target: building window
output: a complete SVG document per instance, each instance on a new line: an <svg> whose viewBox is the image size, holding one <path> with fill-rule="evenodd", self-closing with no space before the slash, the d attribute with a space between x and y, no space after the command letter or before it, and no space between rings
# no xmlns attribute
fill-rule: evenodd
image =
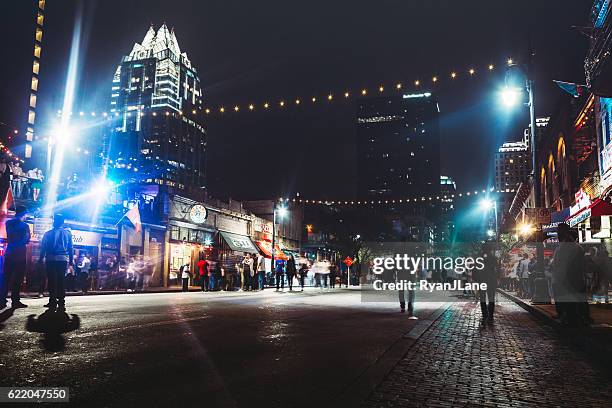
<svg viewBox="0 0 612 408"><path fill-rule="evenodd" d="M179 227L177 226L171 226L170 233L170 238L173 240L180 240Z"/></svg>
<svg viewBox="0 0 612 408"><path fill-rule="evenodd" d="M42 28L38 27L37 26L35 34L35 38L37 42L41 42L42 40L43 31Z"/></svg>
<svg viewBox="0 0 612 408"><path fill-rule="evenodd" d="M37 17L37 21L36 19L37 25L42 26L44 22L44 15L40 12L38 12Z"/></svg>
<svg viewBox="0 0 612 408"><path fill-rule="evenodd" d="M32 93L30 97L30 106L31 108L35 108L36 106L37 97L36 94Z"/></svg>
<svg viewBox="0 0 612 408"><path fill-rule="evenodd" d="M38 61L34 61L33 66L33 73L37 75L39 74L39 65L40 65Z"/></svg>
<svg viewBox="0 0 612 408"><path fill-rule="evenodd" d="M32 110L30 110L28 114L28 124L33 125L35 120L35 112Z"/></svg>
<svg viewBox="0 0 612 408"><path fill-rule="evenodd" d="M41 46L37 44L35 44L34 49L34 55L36 58L40 58L41 56Z"/></svg>

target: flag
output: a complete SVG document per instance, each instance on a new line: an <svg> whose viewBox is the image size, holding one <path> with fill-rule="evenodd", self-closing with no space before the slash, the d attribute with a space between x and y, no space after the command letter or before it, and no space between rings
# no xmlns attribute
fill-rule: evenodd
<svg viewBox="0 0 612 408"><path fill-rule="evenodd" d="M141 230L141 220L139 210L137 205L136 205L130 209L124 216L124 217L128 218L130 222L134 225L136 232L140 232Z"/></svg>
<svg viewBox="0 0 612 408"><path fill-rule="evenodd" d="M553 82L563 90L568 93L577 98L584 94L586 90L586 86L573 83L554 80Z"/></svg>
<svg viewBox="0 0 612 408"><path fill-rule="evenodd" d="M7 214L9 209L14 205L14 200L13 196L12 189L13 188L9 187L3 200L1 204L0 205L0 214Z"/></svg>

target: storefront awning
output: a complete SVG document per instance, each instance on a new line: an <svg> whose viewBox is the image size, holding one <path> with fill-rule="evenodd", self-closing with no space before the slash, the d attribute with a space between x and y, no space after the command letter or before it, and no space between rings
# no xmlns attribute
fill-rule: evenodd
<svg viewBox="0 0 612 408"><path fill-rule="evenodd" d="M225 232L221 231L220 234L231 249L238 252L242 252L254 254L258 254L259 253L257 249L249 237L247 236Z"/></svg>
<svg viewBox="0 0 612 408"><path fill-rule="evenodd" d="M267 241L256 241L257 246L260 248L263 253L265 257L270 258L272 257L271 253L272 251L272 247L271 242ZM277 260L287 260L288 258L278 245L275 245L275 249L274 253L276 261Z"/></svg>
<svg viewBox="0 0 612 408"><path fill-rule="evenodd" d="M596 199L591 205L581 210L567 219L566 221L571 228L586 220L592 217L608 216L612 215L612 205L606 201L600 199Z"/></svg>

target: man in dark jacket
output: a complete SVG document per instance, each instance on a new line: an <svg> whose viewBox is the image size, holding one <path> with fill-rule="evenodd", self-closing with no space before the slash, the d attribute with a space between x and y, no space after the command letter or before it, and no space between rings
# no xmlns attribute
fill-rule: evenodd
<svg viewBox="0 0 612 408"><path fill-rule="evenodd" d="M0 309L6 307L6 298L9 288L11 289L12 308L23 308L28 306L20 302L20 288L24 278L26 263L26 253L27 245L30 240L30 231L29 227L25 222L27 211L24 206L18 206L14 218L6 222L7 244L4 267L4 277L0 294Z"/></svg>
<svg viewBox="0 0 612 408"><path fill-rule="evenodd" d="M55 214L53 222L53 228L44 234L41 244L39 262L46 261L46 269L48 277L48 284L50 296L48 307L52 310L65 311L65 294L64 279L68 266L73 267L73 249L72 236L71 231L64 227L64 217L60 214Z"/></svg>
<svg viewBox="0 0 612 408"><path fill-rule="evenodd" d="M486 242L482 247L483 269L474 269L474 278L479 283L488 285L485 290L479 290L479 294L482 316L482 325L488 324L492 324L494 320L495 296L497 287L499 270L497 257L496 256L496 245L492 242Z"/></svg>

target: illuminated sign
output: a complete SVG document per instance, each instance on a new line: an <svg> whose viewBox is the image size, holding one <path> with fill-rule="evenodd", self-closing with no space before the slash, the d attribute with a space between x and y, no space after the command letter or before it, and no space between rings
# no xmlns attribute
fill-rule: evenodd
<svg viewBox="0 0 612 408"><path fill-rule="evenodd" d="M190 219L194 222L194 223L199 224L203 223L207 218L208 213L206 208L201 205L197 204L192 206L189 212Z"/></svg>
<svg viewBox="0 0 612 408"><path fill-rule="evenodd" d="M583 209L587 208L591 205L591 201L589 195L581 188L575 195L575 205L570 207L570 216L574 215Z"/></svg>

